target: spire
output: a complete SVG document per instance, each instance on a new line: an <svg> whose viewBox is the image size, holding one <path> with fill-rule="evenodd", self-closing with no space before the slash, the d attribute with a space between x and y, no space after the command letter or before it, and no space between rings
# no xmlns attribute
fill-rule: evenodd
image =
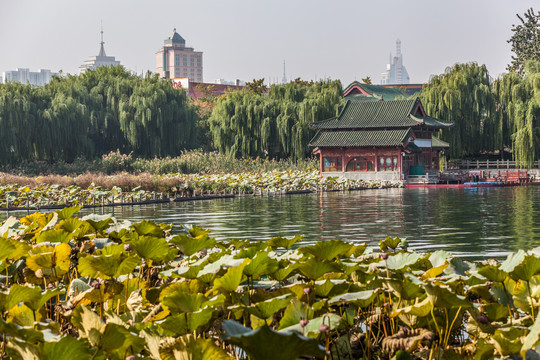
<svg viewBox="0 0 540 360"><path fill-rule="evenodd" d="M282 82L283 84L287 83L286 73L285 68L285 59L283 62L283 75Z"/></svg>
<svg viewBox="0 0 540 360"><path fill-rule="evenodd" d="M98 55L98 56L103 57L107 56L106 55L104 48L103 33L103 26L101 21L101 43L100 51Z"/></svg>
<svg viewBox="0 0 540 360"><path fill-rule="evenodd" d="M397 39L396 44L396 55L398 58L401 54L401 43L400 39Z"/></svg>

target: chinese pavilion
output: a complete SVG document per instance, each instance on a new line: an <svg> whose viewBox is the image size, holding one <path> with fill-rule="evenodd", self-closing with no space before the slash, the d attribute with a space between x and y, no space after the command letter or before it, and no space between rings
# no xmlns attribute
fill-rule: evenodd
<svg viewBox="0 0 540 360"><path fill-rule="evenodd" d="M432 135L436 131L453 126L453 122L444 121L427 116L419 99L411 100L384 100L349 97L339 116L309 125L318 131L309 144L320 156L320 171L323 176L343 176L354 179L404 180L407 175L423 175L428 171L439 169L439 153L450 146L449 144Z"/></svg>

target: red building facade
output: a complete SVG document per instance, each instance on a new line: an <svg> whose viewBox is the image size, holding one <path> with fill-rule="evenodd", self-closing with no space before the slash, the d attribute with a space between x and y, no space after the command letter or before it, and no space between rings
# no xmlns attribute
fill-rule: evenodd
<svg viewBox="0 0 540 360"><path fill-rule="evenodd" d="M320 157L320 175L333 176L343 176L356 179L404 180L408 174L419 175L432 170L439 170L439 153L449 146L432 134L442 128L453 126L452 122L444 121L427 116L419 99L411 100L394 100L386 101L367 98L349 98L343 110L337 117L309 125L318 131L309 144Z"/></svg>

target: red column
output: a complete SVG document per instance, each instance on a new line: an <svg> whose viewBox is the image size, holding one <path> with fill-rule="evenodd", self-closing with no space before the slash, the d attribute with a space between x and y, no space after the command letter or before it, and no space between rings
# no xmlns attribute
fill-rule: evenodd
<svg viewBox="0 0 540 360"><path fill-rule="evenodd" d="M323 171L323 158L322 149L319 149L320 161L320 174L322 177Z"/></svg>

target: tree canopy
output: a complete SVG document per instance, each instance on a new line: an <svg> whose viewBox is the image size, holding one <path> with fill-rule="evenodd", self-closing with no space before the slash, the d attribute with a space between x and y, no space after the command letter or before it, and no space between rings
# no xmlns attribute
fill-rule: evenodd
<svg viewBox="0 0 540 360"><path fill-rule="evenodd" d="M540 11L535 13L532 7L522 16L516 14L520 22L518 25L512 25L512 36L508 41L512 46L512 51L515 55L512 56L512 60L507 69L510 71L514 71L520 74L523 74L525 70L525 63L531 60L540 61Z"/></svg>
<svg viewBox="0 0 540 360"><path fill-rule="evenodd" d="M145 157L162 156L179 154L182 149L193 147L194 143L197 117L188 101L184 91L175 89L168 83L149 73L143 79L119 67L101 67L78 76L56 77L47 85L39 87L14 83L0 84L0 152L8 155L2 157L2 163L29 160L72 161L77 157L93 158L117 149L123 152Z"/></svg>
<svg viewBox="0 0 540 360"><path fill-rule="evenodd" d="M297 81L284 85L271 85L268 94L264 94L247 90L228 93L217 104L209 120L213 139L214 145L220 152L236 157L262 157L304 159L309 152L308 144L315 132L308 127L309 123L332 117L337 115L343 103L341 82L337 81L323 81L312 83Z"/></svg>

